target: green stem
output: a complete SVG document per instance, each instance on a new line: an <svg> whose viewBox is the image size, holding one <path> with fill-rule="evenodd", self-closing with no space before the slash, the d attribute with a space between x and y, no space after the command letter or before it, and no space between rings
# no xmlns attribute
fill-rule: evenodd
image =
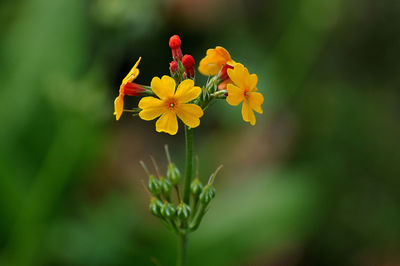
<svg viewBox="0 0 400 266"><path fill-rule="evenodd" d="M185 232L185 234L179 234L178 250L177 265L178 266L185 266L186 264L186 259L188 243L188 236Z"/></svg>
<svg viewBox="0 0 400 266"><path fill-rule="evenodd" d="M185 127L186 151L186 167L184 185L184 195L183 199L186 204L190 205L190 186L192 178L193 158L193 130L186 126ZM179 234L179 243L178 250L177 265L182 266L186 265L186 261L188 241L188 232L183 233ZM185 223L183 229L187 228L187 223Z"/></svg>
<svg viewBox="0 0 400 266"><path fill-rule="evenodd" d="M206 212L207 204L201 204L199 211L196 216L192 222L189 226L190 231L195 231L199 226L203 217Z"/></svg>
<svg viewBox="0 0 400 266"><path fill-rule="evenodd" d="M190 127L185 126L186 147L186 169L185 173L184 190L184 199L183 199L186 204L190 205L190 186L192 179L193 158L193 129L188 128Z"/></svg>

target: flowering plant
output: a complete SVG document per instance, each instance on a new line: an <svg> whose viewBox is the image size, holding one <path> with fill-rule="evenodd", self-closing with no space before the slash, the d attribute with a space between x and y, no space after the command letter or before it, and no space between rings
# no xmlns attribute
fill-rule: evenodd
<svg viewBox="0 0 400 266"><path fill-rule="evenodd" d="M152 159L156 171L157 177L150 172L144 162L140 162L149 178L147 189L151 192L150 212L157 217L173 232L179 236L179 250L177 265L185 265L187 250L188 234L196 230L199 226L216 192L213 185L215 177L222 166L212 173L207 183L203 185L199 179L197 170L193 180L193 128L200 126L200 121L209 105L214 101L223 100L234 107L242 103L242 114L243 120L255 126L256 121L255 112L262 114L263 95L256 88L258 79L256 74L250 74L243 65L234 61L227 50L219 46L214 49L208 49L206 55L200 62L198 69L200 73L208 77L206 84L201 87L195 85L195 59L190 55L183 55L181 48L181 41L178 35L174 35L169 40L173 61L169 64L170 76L154 77L151 82L150 86L140 85L134 82L139 74L138 66L141 59L140 57L120 85L119 95L114 101L114 115L118 121L124 111L131 112L144 120L149 121L156 119L156 131L175 135L178 130L178 118L183 122L185 131L186 145L186 166L182 189L180 171L172 161L167 145L165 148L168 164L165 176L160 172L156 162ZM129 109L124 109L124 95L141 97L137 108ZM172 189L175 190L176 200L172 199Z"/></svg>

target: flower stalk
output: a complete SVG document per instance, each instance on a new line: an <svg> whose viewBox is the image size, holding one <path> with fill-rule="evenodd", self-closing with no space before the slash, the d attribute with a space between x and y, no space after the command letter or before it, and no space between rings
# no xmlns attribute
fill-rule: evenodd
<svg viewBox="0 0 400 266"><path fill-rule="evenodd" d="M206 55L200 62L198 69L200 73L208 77L206 84L202 86L196 86L196 78L195 59L189 54L183 55L181 47L182 43L178 35L173 35L169 41L173 60L169 65L170 76L153 77L150 86L142 85L134 82L139 74L138 66L142 58L139 58L121 83L119 93L114 102L114 113L116 120L119 120L123 112L127 112L144 120L149 121L157 119L155 126L156 132L164 132L174 136L178 131L178 119L184 123L186 155L185 160L185 173L182 177L180 170L172 160L167 145L165 149L168 164L164 173L152 156L155 174L149 171L144 162L140 161L148 178L148 183L145 187L150 197L149 211L156 217L172 232L178 236L178 245L177 266L186 266L188 247L189 233L197 230L211 203L216 194L213 184L216 176L222 165L210 176L208 183L203 186L199 177L198 158L195 176L193 169L193 129L200 125L200 120L208 108L214 103L222 100L233 106L242 105L242 114L243 120L253 125L257 122L253 112L262 113L261 106L264 100L263 95L257 91L257 84L258 78L256 74L250 74L242 64L235 62L225 48L218 46L213 49L208 49ZM140 98L138 106L134 108L124 108L124 100L127 96Z"/></svg>

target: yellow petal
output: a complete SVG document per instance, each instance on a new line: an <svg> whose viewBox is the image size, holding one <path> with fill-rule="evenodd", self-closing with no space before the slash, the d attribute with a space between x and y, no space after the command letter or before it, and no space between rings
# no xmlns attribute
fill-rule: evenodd
<svg viewBox="0 0 400 266"><path fill-rule="evenodd" d="M139 58L135 64L124 79L123 78L122 84L124 84L128 82L132 82L135 78L136 79L139 74L139 69L137 69L139 62L140 64L141 58L140 56Z"/></svg>
<svg viewBox="0 0 400 266"><path fill-rule="evenodd" d="M248 83L247 81L249 78L249 73L248 71L242 64L238 63L234 65L234 69L228 69L227 71L228 75L233 82L239 87L243 88L247 87Z"/></svg>
<svg viewBox="0 0 400 266"><path fill-rule="evenodd" d="M250 124L254 126L256 122L256 119L253 111L248 103L248 102L246 99L244 102L243 100L242 111L242 116L244 121L249 122L250 122Z"/></svg>
<svg viewBox="0 0 400 266"><path fill-rule="evenodd" d="M161 79L157 77L154 77L151 82L151 87L154 93L161 99L165 99L173 96L175 91L175 88L176 84L174 79L168 76L164 75Z"/></svg>
<svg viewBox="0 0 400 266"><path fill-rule="evenodd" d="M143 109L139 114L140 118L144 120L152 120L159 116L168 110L167 106L160 100L156 98L152 97L148 96L150 97L145 97L140 100L139 104L139 108Z"/></svg>
<svg viewBox="0 0 400 266"><path fill-rule="evenodd" d="M120 94L115 100L114 103L114 115L116 116L116 120L119 120L123 112L124 102L123 97L124 96Z"/></svg>
<svg viewBox="0 0 400 266"><path fill-rule="evenodd" d="M176 112L178 116L183 122L183 123L192 128L199 126L200 122L199 118L203 116L203 111L201 107L195 104L179 104L178 106L177 104Z"/></svg>
<svg viewBox="0 0 400 266"><path fill-rule="evenodd" d="M180 83L176 91L175 96L176 100L180 103L186 103L197 98L200 94L201 92L201 88L196 86L194 86L194 81L190 79L186 79Z"/></svg>
<svg viewBox="0 0 400 266"><path fill-rule="evenodd" d="M204 57L200 62L199 67L198 69L200 73L206 76L208 76L217 75L222 67L222 65L221 64L217 64L217 62L213 60L213 58Z"/></svg>
<svg viewBox="0 0 400 266"><path fill-rule="evenodd" d="M215 50L222 59L223 57L224 63L226 63L231 60L231 57L228 51L224 48L220 46L217 46Z"/></svg>
<svg viewBox="0 0 400 266"><path fill-rule="evenodd" d="M264 98L262 94L257 92L249 92L247 95L247 99L248 103L252 109L261 114L263 113L261 106L264 101Z"/></svg>
<svg viewBox="0 0 400 266"><path fill-rule="evenodd" d="M171 111L168 111L164 113L163 114L157 121L156 124L156 131L159 132L165 132L171 135L175 135L176 134L178 129L178 125L177 118L175 112Z"/></svg>
<svg viewBox="0 0 400 266"><path fill-rule="evenodd" d="M244 99L244 90L232 84L228 84L227 87L228 95L226 98L227 102L231 105L235 106L241 103Z"/></svg>
<svg viewBox="0 0 400 266"><path fill-rule="evenodd" d="M256 74L251 74L248 79L246 83L246 84L250 90L251 91L255 91L257 90L256 87L258 80L258 78Z"/></svg>
<svg viewBox="0 0 400 266"><path fill-rule="evenodd" d="M228 51L224 48L220 46L218 46L214 49L208 49L205 57L200 61L199 68L200 73L207 76L213 75L217 75L221 69L223 65L229 62L233 63L234 61L232 60L230 55Z"/></svg>

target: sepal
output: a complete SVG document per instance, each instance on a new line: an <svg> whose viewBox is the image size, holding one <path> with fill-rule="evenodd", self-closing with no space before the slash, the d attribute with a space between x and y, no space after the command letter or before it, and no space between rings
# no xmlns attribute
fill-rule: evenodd
<svg viewBox="0 0 400 266"><path fill-rule="evenodd" d="M164 203L161 207L160 214L165 218L173 218L175 216L176 210L173 204L172 204L168 202L164 202Z"/></svg>
<svg viewBox="0 0 400 266"><path fill-rule="evenodd" d="M191 191L192 194L196 196L200 195L202 193L203 189L203 185L199 179L197 178L195 178L192 182L190 187Z"/></svg>
<svg viewBox="0 0 400 266"><path fill-rule="evenodd" d="M160 200L155 197L153 197L150 202L149 209L152 214L158 217L159 216L161 215L160 210L161 212L161 207L163 204Z"/></svg>
<svg viewBox="0 0 400 266"><path fill-rule="evenodd" d="M209 184L210 185L205 186L202 192L201 193L199 198L201 203L206 204L207 204L214 198L216 194L216 190L215 189L213 186Z"/></svg>
<svg viewBox="0 0 400 266"><path fill-rule="evenodd" d="M189 218L191 213L191 209L188 205L183 202L181 202L177 207L176 211L177 215L181 220L185 220Z"/></svg>
<svg viewBox="0 0 400 266"><path fill-rule="evenodd" d="M179 170L174 163L169 163L167 170L167 176L169 180L170 180L173 185L175 185L179 184L181 175Z"/></svg>
<svg viewBox="0 0 400 266"><path fill-rule="evenodd" d="M161 191L160 184L158 180L154 175L150 175L149 178L148 188L149 190L153 195L157 197L160 196Z"/></svg>

